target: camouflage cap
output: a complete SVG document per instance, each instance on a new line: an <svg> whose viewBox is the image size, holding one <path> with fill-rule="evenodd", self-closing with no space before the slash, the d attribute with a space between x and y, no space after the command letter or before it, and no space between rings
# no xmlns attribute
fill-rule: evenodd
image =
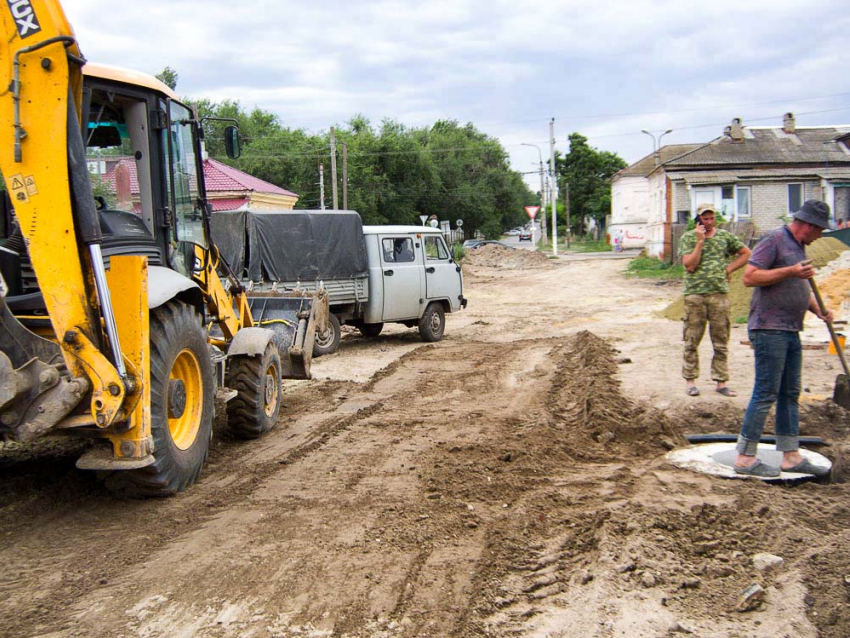
<svg viewBox="0 0 850 638"><path fill-rule="evenodd" d="M716 210L713 204L708 203L700 204L697 210L697 215L700 216L708 212L716 214Z"/></svg>

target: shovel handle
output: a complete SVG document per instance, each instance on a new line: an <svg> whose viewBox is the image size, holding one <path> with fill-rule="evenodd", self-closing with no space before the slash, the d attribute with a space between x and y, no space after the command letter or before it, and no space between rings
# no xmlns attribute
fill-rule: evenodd
<svg viewBox="0 0 850 638"><path fill-rule="evenodd" d="M827 326L835 348L843 367L845 374L850 376L850 370L844 356L843 350L840 346L838 338L831 321L826 320L825 322ZM809 282L819 308L822 315L826 316L827 312L819 290L813 278L809 278Z"/></svg>

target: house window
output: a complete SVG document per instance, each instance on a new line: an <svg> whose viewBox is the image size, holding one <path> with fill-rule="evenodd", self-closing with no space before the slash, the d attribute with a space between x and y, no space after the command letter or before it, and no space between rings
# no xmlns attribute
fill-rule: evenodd
<svg viewBox="0 0 850 638"><path fill-rule="evenodd" d="M734 215L735 205L734 198L735 190L733 186L723 186L721 189L721 214L728 220L733 219Z"/></svg>
<svg viewBox="0 0 850 638"><path fill-rule="evenodd" d="M751 209L751 187L736 187L737 205L736 209L738 218L751 218L752 214Z"/></svg>
<svg viewBox="0 0 850 638"><path fill-rule="evenodd" d="M802 208L803 200L803 183L790 183L787 185L788 191L788 210L793 213L798 211Z"/></svg>

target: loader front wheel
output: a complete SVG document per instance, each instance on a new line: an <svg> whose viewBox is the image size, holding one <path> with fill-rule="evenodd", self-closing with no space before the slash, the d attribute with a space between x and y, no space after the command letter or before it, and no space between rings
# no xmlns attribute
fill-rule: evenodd
<svg viewBox="0 0 850 638"><path fill-rule="evenodd" d="M338 351L341 338L341 327L338 319L333 313L329 313L327 330L323 333L316 332L313 349L313 357L319 357L325 355L332 354Z"/></svg>
<svg viewBox="0 0 850 638"><path fill-rule="evenodd" d="M208 455L214 410L214 377L204 329L200 317L191 306L175 300L153 310L150 318L151 366L151 430L154 446L154 463L144 468L111 472L106 478L107 488L121 495L135 498L170 495L181 491L196 481Z"/></svg>
<svg viewBox="0 0 850 638"><path fill-rule="evenodd" d="M237 396L228 403L228 424L231 431L238 437L248 439L258 438L273 428L277 421L281 405L282 388L280 356L276 342L271 341L266 347L262 357L238 356L228 361L226 380L227 387L237 391Z"/></svg>

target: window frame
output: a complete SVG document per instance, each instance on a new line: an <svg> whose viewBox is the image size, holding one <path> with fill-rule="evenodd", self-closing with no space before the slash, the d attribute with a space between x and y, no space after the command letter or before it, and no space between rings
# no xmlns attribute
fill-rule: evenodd
<svg viewBox="0 0 850 638"><path fill-rule="evenodd" d="M423 235L424 249L425 257L427 261L447 261L451 258L449 252L441 236L437 235ZM437 256L432 256L428 254L428 245L429 239L433 241L437 249Z"/></svg>
<svg viewBox="0 0 850 638"><path fill-rule="evenodd" d="M799 211L803 204L805 197L805 186L804 182L786 182L787 205L788 213L792 214ZM796 186L800 188L799 197L799 205L796 209L792 208L791 201L791 186Z"/></svg>
<svg viewBox="0 0 850 638"><path fill-rule="evenodd" d="M747 185L743 186L735 185L735 219L744 219L748 220L752 219L753 214L752 207L752 186ZM748 212L746 215L741 214L739 193L744 190L747 192Z"/></svg>
<svg viewBox="0 0 850 638"><path fill-rule="evenodd" d="M413 238L400 235L395 237L383 237L381 240L381 256L384 263L391 264L408 264L416 262L416 255ZM401 260L396 259L396 256L400 254L400 251L396 251L396 243L398 240L409 242L411 259ZM386 242L392 242L392 251L386 251ZM388 254L393 256L392 260L387 259Z"/></svg>

